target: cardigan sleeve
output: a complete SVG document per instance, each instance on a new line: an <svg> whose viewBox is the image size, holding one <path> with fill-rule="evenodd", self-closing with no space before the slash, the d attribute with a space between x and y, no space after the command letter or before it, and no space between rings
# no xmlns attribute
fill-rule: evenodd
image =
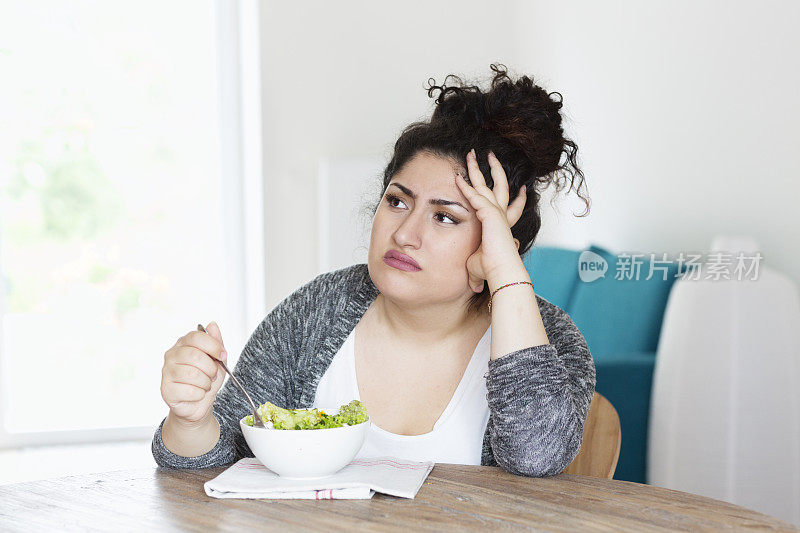
<svg viewBox="0 0 800 533"><path fill-rule="evenodd" d="M276 306L260 323L250 337L232 371L248 392L257 406L268 401L281 406L289 405L287 399L292 397L294 382L294 355L302 339L305 317L308 311L308 303L316 286L310 282L293 293ZM167 449L162 440L161 433L165 418L159 425L154 435L151 450L158 466L176 468L204 468L226 465L244 457L253 457L252 453L245 441L239 423L241 418L251 413L249 403L229 376L213 402L212 411L220 426L220 439L211 451L196 457L183 457Z"/></svg>
<svg viewBox="0 0 800 533"><path fill-rule="evenodd" d="M543 322L550 344L530 347L515 351L489 362L487 386L490 414L488 433L493 455L498 465L513 474L537 477L560 474L578 454L582 442L583 428L596 385L596 369L585 339L567 313L537 295Z"/></svg>

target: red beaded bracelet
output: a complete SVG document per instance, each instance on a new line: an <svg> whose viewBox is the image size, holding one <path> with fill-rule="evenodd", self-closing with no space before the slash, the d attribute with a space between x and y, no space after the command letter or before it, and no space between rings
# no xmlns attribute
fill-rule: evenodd
<svg viewBox="0 0 800 533"><path fill-rule="evenodd" d="M533 283L528 281L518 281L520 282L515 282L504 285L496 289L492 293L489 300L488 305L489 313L491 313L492 301L493 298L496 293L500 290L506 287L519 284L530 284L532 288L534 287Z"/></svg>

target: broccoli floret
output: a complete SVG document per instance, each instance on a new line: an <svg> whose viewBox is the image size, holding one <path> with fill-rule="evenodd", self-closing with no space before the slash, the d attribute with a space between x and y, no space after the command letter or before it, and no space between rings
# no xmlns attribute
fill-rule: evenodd
<svg viewBox="0 0 800 533"><path fill-rule="evenodd" d="M259 408L259 414L263 417L267 416L272 422L275 429L310 429L316 425L321 419L320 412L316 409L283 409L268 402Z"/></svg>
<svg viewBox="0 0 800 533"><path fill-rule="evenodd" d="M339 414L336 415L337 420L343 424L354 425L362 423L366 421L368 417L366 409L362 402L357 400L353 400L340 408Z"/></svg>
<svg viewBox="0 0 800 533"><path fill-rule="evenodd" d="M336 416L329 415L325 413L321 412L321 418L320 422L315 425L313 429L321 429L338 427L342 427L343 424L338 420Z"/></svg>

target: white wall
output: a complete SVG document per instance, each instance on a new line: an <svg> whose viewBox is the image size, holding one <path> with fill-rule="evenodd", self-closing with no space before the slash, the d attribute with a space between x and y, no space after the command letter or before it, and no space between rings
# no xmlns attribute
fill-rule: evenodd
<svg viewBox="0 0 800 533"><path fill-rule="evenodd" d="M432 101L423 88L430 76L440 84L448 73L488 76L490 62L516 63L514 38L509 32L508 15L514 2L447 1L441 2L409 1L391 3L354 1L261 3L262 39L262 64L265 197L265 236L268 310L318 272L317 203L316 179L319 159L356 156L389 156L389 151L404 125L424 118L432 111Z"/></svg>
<svg viewBox="0 0 800 533"><path fill-rule="evenodd" d="M799 134L800 38L800 2L660 1L548 2L520 1L516 27L520 56L519 69L533 74L546 88L563 93L565 109L578 145L592 202L592 213L584 219L574 219L566 208L557 227L545 218L541 240L577 244L596 242L620 250L652 252L706 251L716 233L751 234L760 244L764 263L778 269L800 282L800 227L796 213L800 192Z"/></svg>

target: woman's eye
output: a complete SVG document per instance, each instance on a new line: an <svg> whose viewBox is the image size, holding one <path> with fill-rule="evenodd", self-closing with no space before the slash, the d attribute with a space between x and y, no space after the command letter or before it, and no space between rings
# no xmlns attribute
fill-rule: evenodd
<svg viewBox="0 0 800 533"><path fill-rule="evenodd" d="M389 194L386 198L389 205L393 207L399 207L392 202L398 201L396 202L402 202L398 197L390 195Z"/></svg>
<svg viewBox="0 0 800 533"><path fill-rule="evenodd" d="M452 225L456 225L461 222L448 214L444 212L437 212L435 215L436 218L444 223ZM396 202L403 203L401 199L393 195L387 195L386 200L389 205L394 208L400 207L394 203ZM447 218L451 222L444 222L437 217Z"/></svg>
<svg viewBox="0 0 800 533"><path fill-rule="evenodd" d="M437 218L438 217L442 217L450 220L449 224L451 224L455 225L459 223L459 221L453 218L449 215L446 213L438 212L440 213L436 213Z"/></svg>

